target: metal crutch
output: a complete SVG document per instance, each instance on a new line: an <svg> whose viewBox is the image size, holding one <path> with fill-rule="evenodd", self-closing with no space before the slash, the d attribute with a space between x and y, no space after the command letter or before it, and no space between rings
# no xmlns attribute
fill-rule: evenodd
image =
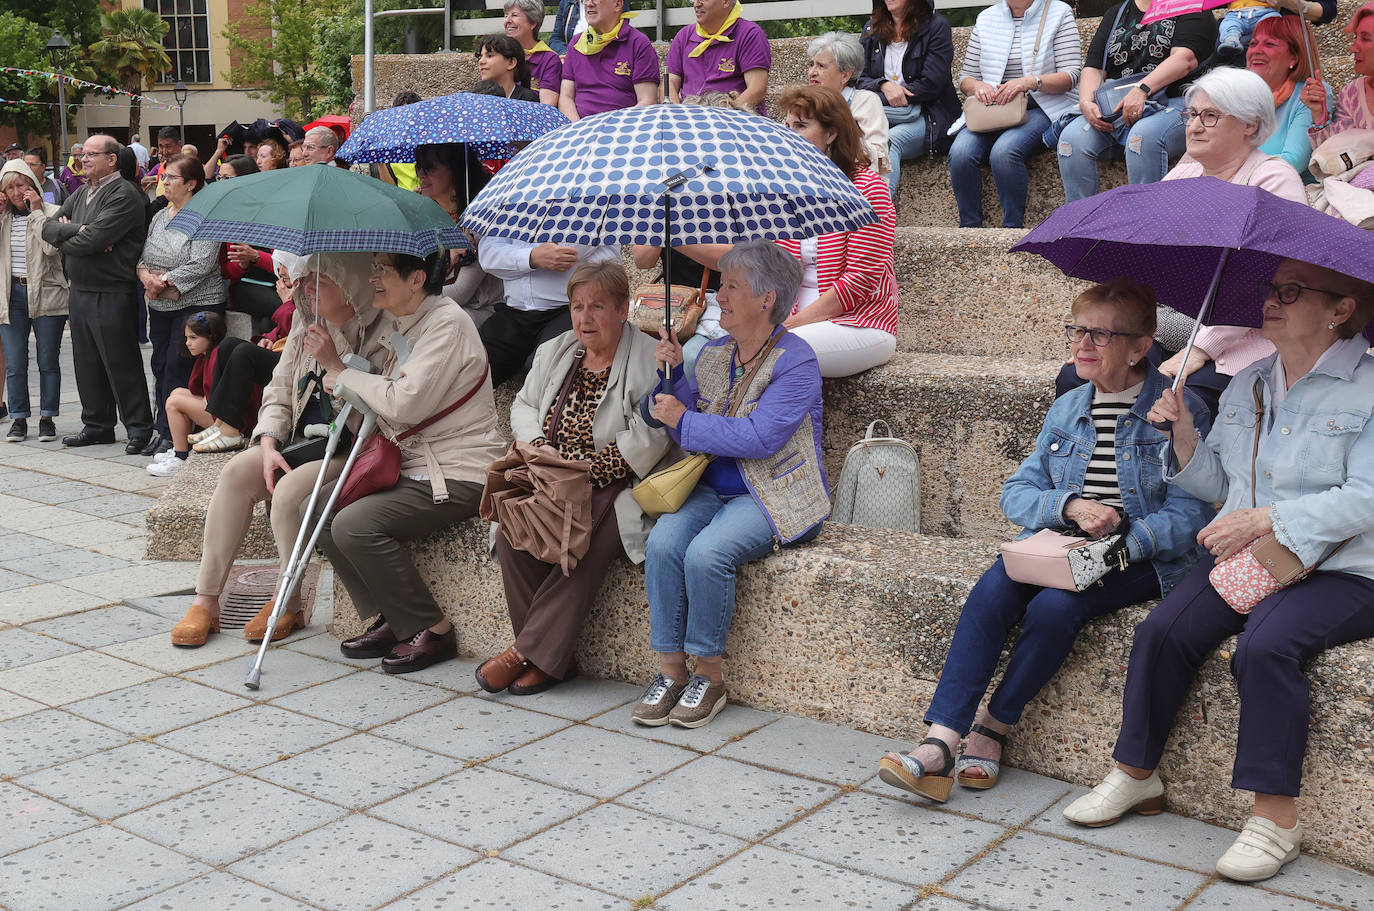
<svg viewBox="0 0 1374 911"><path fill-rule="evenodd" d="M321 468L302 516L301 527L286 566L282 572L265 634L244 684L250 690L258 690L263 660L276 627L285 611L285 606L301 580L313 549L342 486L363 446L375 427L376 418L359 403L347 401L331 425ZM327 467L335 452L348 416L355 409L364 412L363 421L344 466L324 509L312 528L311 521L320 492L324 484ZM355 353L343 356L346 367L369 373L373 371L372 365Z"/></svg>

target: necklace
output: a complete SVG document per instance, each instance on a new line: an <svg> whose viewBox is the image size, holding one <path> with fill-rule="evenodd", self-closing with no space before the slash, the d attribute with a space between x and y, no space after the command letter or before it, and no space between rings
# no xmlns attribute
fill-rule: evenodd
<svg viewBox="0 0 1374 911"><path fill-rule="evenodd" d="M749 366L762 355L763 351L768 347L769 340L765 340L753 356L733 367L732 376L737 379L742 377ZM733 359L738 361L740 354L740 350L738 341L736 341Z"/></svg>

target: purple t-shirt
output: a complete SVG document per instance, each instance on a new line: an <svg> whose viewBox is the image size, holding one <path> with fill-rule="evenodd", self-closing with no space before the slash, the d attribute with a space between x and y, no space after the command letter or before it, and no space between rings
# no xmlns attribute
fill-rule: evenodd
<svg viewBox="0 0 1374 911"><path fill-rule="evenodd" d="M743 92L746 87L744 72L754 69L770 69L772 60L771 49L766 34L756 23L741 18L724 34L732 39L728 42L716 41L697 58L689 57L690 52L705 40L697 32L695 25L689 24L678 31L671 43L667 59L667 71L682 78L682 97L711 92ZM759 102L759 114L765 114L765 103Z"/></svg>
<svg viewBox="0 0 1374 911"><path fill-rule="evenodd" d="M579 116L584 117L603 112L635 106L637 99L633 88L638 83L659 83L659 59L650 39L626 22L617 38L596 54L589 57L576 50L573 42L568 45L562 77L575 83L574 103Z"/></svg>
<svg viewBox="0 0 1374 911"><path fill-rule="evenodd" d="M552 91L556 94L560 91L563 68L563 64L557 53L550 51L540 51L526 58L531 72L530 88L536 91L543 89Z"/></svg>

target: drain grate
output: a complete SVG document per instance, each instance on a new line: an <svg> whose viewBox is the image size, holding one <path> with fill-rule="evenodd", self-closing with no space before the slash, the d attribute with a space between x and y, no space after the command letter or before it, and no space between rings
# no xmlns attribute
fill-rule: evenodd
<svg viewBox="0 0 1374 911"><path fill-rule="evenodd" d="M221 627L229 629L241 629L274 597L279 580L278 568L274 566L236 564L232 569L225 587L221 595ZM307 568L300 584L301 602L309 616L314 604L320 567L311 563Z"/></svg>

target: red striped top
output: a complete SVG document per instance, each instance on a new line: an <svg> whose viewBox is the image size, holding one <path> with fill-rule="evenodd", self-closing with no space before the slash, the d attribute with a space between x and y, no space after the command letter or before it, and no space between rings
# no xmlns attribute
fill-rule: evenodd
<svg viewBox="0 0 1374 911"><path fill-rule="evenodd" d="M878 213L879 221L853 232L823 235L817 239L817 276L820 295L834 287L844 313L830 320L838 324L880 329L894 335L897 331L898 301L894 261L895 211L886 182L870 169L863 168L856 175L853 183ZM797 258L801 258L800 240L781 240L776 242Z"/></svg>

